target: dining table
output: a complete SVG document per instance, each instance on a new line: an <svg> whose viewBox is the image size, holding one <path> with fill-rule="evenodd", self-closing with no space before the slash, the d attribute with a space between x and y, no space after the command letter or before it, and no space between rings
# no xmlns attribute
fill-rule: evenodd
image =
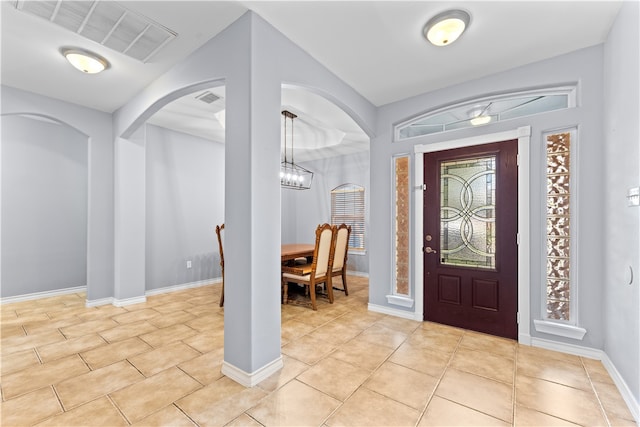
<svg viewBox="0 0 640 427"><path fill-rule="evenodd" d="M308 259L313 257L315 246L314 244L302 243L290 243L286 244L281 244L281 262L285 262L293 260L304 257Z"/></svg>

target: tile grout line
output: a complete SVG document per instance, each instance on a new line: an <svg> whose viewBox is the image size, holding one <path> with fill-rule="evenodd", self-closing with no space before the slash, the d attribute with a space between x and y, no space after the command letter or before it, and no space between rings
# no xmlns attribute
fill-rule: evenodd
<svg viewBox="0 0 640 427"><path fill-rule="evenodd" d="M443 378L450 366L455 355L460 347L464 333L458 338L457 343L450 356L441 374L438 378L431 394L415 425L416 426L418 425L424 416L435 395L437 390L440 385Z"/></svg>
<svg viewBox="0 0 640 427"><path fill-rule="evenodd" d="M513 368L512 387L512 416L511 425L514 426L516 425L517 397L517 386L516 386L518 366L519 344L516 340Z"/></svg>
<svg viewBox="0 0 640 427"><path fill-rule="evenodd" d="M601 399L596 389L588 369L584 363L583 358L581 357L579 358L581 366L584 370L587 376L592 391L598 403L601 412L608 427L611 427L611 423L608 416Z"/></svg>
<svg viewBox="0 0 640 427"><path fill-rule="evenodd" d="M342 401L340 403L323 421L321 425L326 425L326 423L344 404L348 400L369 381L369 380L378 370L382 365L388 361L397 350L401 346L406 342L411 334L404 339L402 343L395 348L383 361L376 366L361 384ZM377 323L380 319L371 324L350 340L342 344L345 344L351 341L363 333ZM409 408L414 409L402 402L398 402L398 401L375 391L376 390L366 389L379 395L392 400L396 402L400 403ZM338 349L336 348L329 355L325 356L328 357ZM313 388L317 390L314 386Z"/></svg>
<svg viewBox="0 0 640 427"><path fill-rule="evenodd" d="M104 395L119 414L125 421L128 425L132 425L133 424L128 418L117 404L112 398L109 394L105 394L107 395Z"/></svg>

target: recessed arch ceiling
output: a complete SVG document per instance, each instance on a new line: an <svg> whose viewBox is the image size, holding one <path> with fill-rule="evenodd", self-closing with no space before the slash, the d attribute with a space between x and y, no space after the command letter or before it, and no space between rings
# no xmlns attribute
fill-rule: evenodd
<svg viewBox="0 0 640 427"><path fill-rule="evenodd" d="M294 157L299 162L369 150L369 138L350 116L329 100L307 89L294 87L283 87L281 95L282 110L288 110L298 116L294 121ZM168 104L150 118L148 123L222 143L225 139L224 121L225 117L225 86L219 86L188 94ZM290 127L287 132L288 155L291 155L291 140ZM209 98L212 102L205 102L200 98ZM284 133L280 144L284 147ZM286 126L290 126L289 120Z"/></svg>

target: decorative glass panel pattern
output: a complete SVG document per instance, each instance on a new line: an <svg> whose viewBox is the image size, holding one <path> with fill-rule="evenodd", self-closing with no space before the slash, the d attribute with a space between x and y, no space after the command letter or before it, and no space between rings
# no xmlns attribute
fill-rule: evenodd
<svg viewBox="0 0 640 427"><path fill-rule="evenodd" d="M546 271L547 301L546 306L547 317L556 320L570 320L570 165L570 152L571 134L567 132L547 136L546 142L547 164L547 207L546 211L547 251Z"/></svg>
<svg viewBox="0 0 640 427"><path fill-rule="evenodd" d="M496 160L495 156L442 162L440 167L441 199L440 219L441 235L440 249L442 254L440 260L441 264L491 269L495 269L495 250L496 246L495 225L495 204L496 184L495 180Z"/></svg>
<svg viewBox="0 0 640 427"><path fill-rule="evenodd" d="M410 239L409 230L409 211L410 207L409 200L410 191L409 178L409 156L396 157L394 162L395 170L395 275L395 294L409 295L409 264L410 252L409 243Z"/></svg>

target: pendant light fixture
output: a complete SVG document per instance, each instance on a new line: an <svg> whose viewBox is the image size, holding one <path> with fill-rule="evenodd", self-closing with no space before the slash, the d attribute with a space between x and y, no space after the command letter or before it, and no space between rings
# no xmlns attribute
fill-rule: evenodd
<svg viewBox="0 0 640 427"><path fill-rule="evenodd" d="M300 190L310 189L314 173L294 163L293 134L294 136L293 121L298 116L286 110L281 112L284 117L284 159L281 163L280 176L281 187ZM291 161L288 160L287 153L287 119L290 119L291 123Z"/></svg>
<svg viewBox="0 0 640 427"><path fill-rule="evenodd" d="M456 9L443 12L436 15L428 21L423 30L424 35L434 46L446 46L452 43L459 38L469 25L470 19L470 15L465 11Z"/></svg>

